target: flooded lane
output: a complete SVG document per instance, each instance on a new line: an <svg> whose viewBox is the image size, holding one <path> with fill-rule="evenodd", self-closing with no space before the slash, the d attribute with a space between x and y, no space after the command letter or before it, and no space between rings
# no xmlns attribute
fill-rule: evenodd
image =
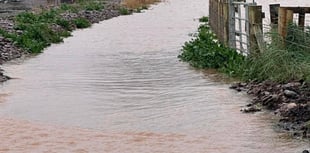
<svg viewBox="0 0 310 153"><path fill-rule="evenodd" d="M237 153L274 153L278 152L287 153L297 153L309 147L308 142L297 140L287 139L285 134L277 133L273 130L273 122L270 114L243 114L238 111L250 99L245 95L229 90L227 84L214 81L199 71L194 70L185 63L178 62L177 56L183 43L190 39L189 34L197 30L199 17L207 14L208 1L202 0L170 0L153 7L145 13L119 17L96 24L92 28L74 32L73 37L66 39L63 44L54 45L46 49L44 53L26 60L14 61L5 65L4 69L8 75L17 78L2 84L1 93L7 94L0 106L0 131L0 152L116 152L120 153L153 152L186 153L190 152L211 153L220 153L224 152Z"/></svg>

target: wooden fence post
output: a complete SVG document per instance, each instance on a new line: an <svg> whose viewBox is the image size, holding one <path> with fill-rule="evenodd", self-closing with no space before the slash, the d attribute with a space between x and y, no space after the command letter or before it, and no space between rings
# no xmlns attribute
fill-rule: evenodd
<svg viewBox="0 0 310 153"><path fill-rule="evenodd" d="M223 43L227 46L229 46L229 5L227 0L225 0L223 3L223 41L224 41Z"/></svg>
<svg viewBox="0 0 310 153"><path fill-rule="evenodd" d="M250 30L249 39L249 52L250 56L254 56L259 53L262 49L263 44L260 43L263 43L262 39L262 6L250 6L252 5L248 6L249 20L249 32ZM259 33L261 34L258 34Z"/></svg>
<svg viewBox="0 0 310 153"><path fill-rule="evenodd" d="M228 18L229 22L228 20L229 26L229 47L234 48L236 48L235 27L236 26L235 23L235 7L233 3L233 0L228 0L229 4L228 2L229 8L228 7L229 13L229 20Z"/></svg>
<svg viewBox="0 0 310 153"><path fill-rule="evenodd" d="M293 10L291 10L287 9L286 12L286 26L287 26L291 23L293 22L293 14L294 14Z"/></svg>
<svg viewBox="0 0 310 153"><path fill-rule="evenodd" d="M278 10L280 6L280 4L270 4L269 6L270 10L270 14L271 24L273 25L277 25L278 23L278 19L279 13L278 15Z"/></svg>
<svg viewBox="0 0 310 153"><path fill-rule="evenodd" d="M305 14L306 13L302 12L300 13L299 13L298 18L298 22L299 28L300 26L303 30L304 29L305 23Z"/></svg>
<svg viewBox="0 0 310 153"><path fill-rule="evenodd" d="M283 7L280 7L279 10L279 19L278 28L278 32L279 34L282 38L283 39L286 37L287 33L287 20L286 22L287 16L287 9Z"/></svg>

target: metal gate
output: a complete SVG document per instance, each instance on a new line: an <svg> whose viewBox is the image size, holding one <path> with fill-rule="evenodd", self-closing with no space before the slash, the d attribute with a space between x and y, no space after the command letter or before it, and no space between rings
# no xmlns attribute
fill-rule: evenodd
<svg viewBox="0 0 310 153"><path fill-rule="evenodd" d="M248 10L248 6L255 6L257 5L255 1L256 0L229 0L229 45L231 48L235 48L238 52L245 55L249 54L250 46L250 27Z"/></svg>

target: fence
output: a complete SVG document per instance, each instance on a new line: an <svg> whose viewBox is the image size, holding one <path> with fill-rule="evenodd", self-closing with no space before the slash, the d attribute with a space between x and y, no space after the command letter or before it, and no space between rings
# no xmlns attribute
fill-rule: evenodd
<svg viewBox="0 0 310 153"><path fill-rule="evenodd" d="M209 3L210 8L209 9L210 26L212 30L217 36L219 40L224 44L232 48L237 49L240 53L245 54L249 54L256 51L260 48L262 48L262 41L261 36L257 36L262 34L262 19L263 15L261 6L257 6L253 0L252 2L228 0L210 0Z"/></svg>
<svg viewBox="0 0 310 153"><path fill-rule="evenodd" d="M257 54L258 52L262 52L266 50L266 44L270 43L275 37L283 42L284 46L287 42L291 46L297 46L302 49L310 50L310 28L305 28L305 19L306 13L310 13L310 7L281 7L280 4L270 4L270 13L271 25L264 25L262 21L264 17L264 13L262 11L262 6L257 5L254 0L250 2L243 0L209 0L209 22L211 29L216 35L220 42L229 47L236 49L240 53L248 55ZM289 29L289 23L293 22L293 13L298 14L298 27ZM302 43L296 43L296 40L300 41ZM292 38L293 34L295 38Z"/></svg>
<svg viewBox="0 0 310 153"><path fill-rule="evenodd" d="M211 27L213 32L217 35L217 37L223 44L228 45L229 43L229 9L228 0L209 0L209 13L210 27Z"/></svg>

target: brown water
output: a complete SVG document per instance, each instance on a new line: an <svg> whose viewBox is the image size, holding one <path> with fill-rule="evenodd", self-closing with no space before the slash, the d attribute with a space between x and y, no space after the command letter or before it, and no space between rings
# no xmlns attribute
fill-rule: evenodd
<svg viewBox="0 0 310 153"><path fill-rule="evenodd" d="M16 78L3 84L1 88L2 95L0 106L0 152L85 152L146 153L150 152L177 153L284 153L298 153L310 147L307 141L289 139L285 134L276 132L273 127L275 122L269 118L273 116L267 113L249 114L243 114L239 112L240 107L246 104L249 99L246 95L229 90L227 84L217 81L199 71L194 70L185 63L180 62L176 58L183 43L191 38L188 35L196 30L198 25L197 18L207 14L208 0L170 0L153 7L144 13L120 17L105 21L95 25L89 29L74 32L73 37L66 39L63 44L54 45L46 49L44 53L29 59L16 61L6 64L4 68L7 74Z"/></svg>

